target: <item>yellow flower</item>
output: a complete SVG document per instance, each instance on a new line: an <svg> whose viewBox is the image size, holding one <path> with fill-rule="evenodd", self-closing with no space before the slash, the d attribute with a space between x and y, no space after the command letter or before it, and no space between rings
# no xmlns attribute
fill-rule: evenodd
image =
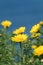
<svg viewBox="0 0 43 65"><path fill-rule="evenodd" d="M4 28L10 27L12 23L10 21L6 20L4 21L2 21L1 24Z"/></svg>
<svg viewBox="0 0 43 65"><path fill-rule="evenodd" d="M32 47L30 48L36 49L38 47L36 45L32 45Z"/></svg>
<svg viewBox="0 0 43 65"><path fill-rule="evenodd" d="M25 27L21 27L19 28L14 31L13 30L13 34L19 34L24 32L25 31Z"/></svg>
<svg viewBox="0 0 43 65"><path fill-rule="evenodd" d="M40 21L39 24L42 25L43 25L43 21Z"/></svg>
<svg viewBox="0 0 43 65"><path fill-rule="evenodd" d="M38 32L40 28L40 24L36 24L38 25L34 25L30 31L31 34Z"/></svg>
<svg viewBox="0 0 43 65"><path fill-rule="evenodd" d="M31 37L36 38L40 36L42 34L38 33L35 33L37 34L32 34Z"/></svg>
<svg viewBox="0 0 43 65"><path fill-rule="evenodd" d="M35 55L39 56L43 54L43 45L41 46L40 46L35 49L34 50L34 55Z"/></svg>
<svg viewBox="0 0 43 65"><path fill-rule="evenodd" d="M11 37L11 40L17 42L22 42L26 40L27 40L28 36L25 34L19 34L13 37Z"/></svg>

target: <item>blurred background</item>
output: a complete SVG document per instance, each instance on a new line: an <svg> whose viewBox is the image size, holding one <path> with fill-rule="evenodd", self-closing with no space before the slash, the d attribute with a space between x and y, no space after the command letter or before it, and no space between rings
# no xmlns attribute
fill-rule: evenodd
<svg viewBox="0 0 43 65"><path fill-rule="evenodd" d="M26 26L26 33L29 33L29 31L32 26L33 25L39 22L39 21L43 21L43 0L0 0L0 22L4 21L2 20L6 20L6 19L11 21L12 23L12 24L11 28L9 28L11 31L21 26Z"/></svg>

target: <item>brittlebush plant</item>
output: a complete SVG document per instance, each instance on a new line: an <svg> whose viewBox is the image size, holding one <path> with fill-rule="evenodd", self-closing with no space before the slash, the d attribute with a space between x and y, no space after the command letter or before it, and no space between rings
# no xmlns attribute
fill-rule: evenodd
<svg viewBox="0 0 43 65"><path fill-rule="evenodd" d="M8 20L4 20L6 21L2 21L0 24L2 25L2 28L0 28L0 65L15 65L15 59L14 58L16 55L17 54L15 46L12 45L14 45L11 40L11 38L12 34L10 33L9 33L8 29L11 25L12 23Z"/></svg>
<svg viewBox="0 0 43 65"><path fill-rule="evenodd" d="M28 36L25 32L26 27L24 26L22 26L13 31L10 31L9 33L9 28L12 24L12 22L8 20L4 20L6 21L3 21L0 23L2 27L1 29L0 27L0 65L43 65L43 21L41 21L37 24L31 27L33 28L30 29L30 33Z"/></svg>

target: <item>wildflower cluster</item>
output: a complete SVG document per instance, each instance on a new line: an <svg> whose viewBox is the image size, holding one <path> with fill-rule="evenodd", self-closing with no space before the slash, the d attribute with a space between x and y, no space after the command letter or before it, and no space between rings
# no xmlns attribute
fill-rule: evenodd
<svg viewBox="0 0 43 65"><path fill-rule="evenodd" d="M24 26L18 27L17 29L9 33L9 31L7 30L12 24L12 22L8 20L4 20L6 21L3 21L0 23L2 27L1 29L0 27L0 65L43 65L43 21L41 21L37 24L32 26L32 28L30 30L30 34L29 35L25 33L24 34L26 27ZM19 44L19 48L18 46Z"/></svg>

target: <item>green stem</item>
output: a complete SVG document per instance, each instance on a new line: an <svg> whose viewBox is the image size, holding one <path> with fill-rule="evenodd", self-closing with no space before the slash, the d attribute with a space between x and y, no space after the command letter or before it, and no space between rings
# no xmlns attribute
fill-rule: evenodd
<svg viewBox="0 0 43 65"><path fill-rule="evenodd" d="M21 51L20 49L21 56L20 54L21 65L23 65L23 55L22 44L20 42L20 47Z"/></svg>
<svg viewBox="0 0 43 65"><path fill-rule="evenodd" d="M27 56L26 54L25 61L25 65L29 65L27 63Z"/></svg>
<svg viewBox="0 0 43 65"><path fill-rule="evenodd" d="M13 44L11 40L12 50L12 58L14 58L14 42ZM16 61L12 60L11 63L11 65L14 65L14 62Z"/></svg>

